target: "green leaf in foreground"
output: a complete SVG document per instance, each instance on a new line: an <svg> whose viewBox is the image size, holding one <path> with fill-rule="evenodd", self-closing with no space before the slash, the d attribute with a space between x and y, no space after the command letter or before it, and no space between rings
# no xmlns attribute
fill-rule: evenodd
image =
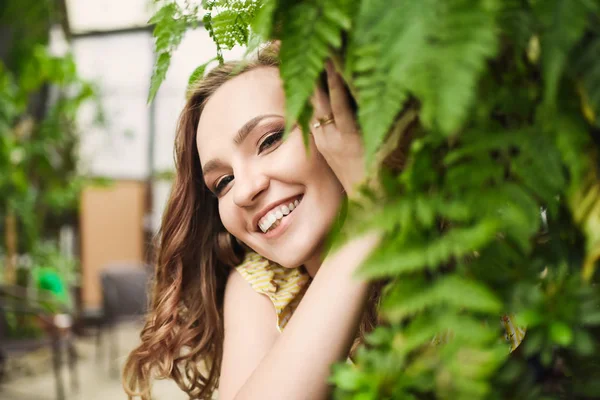
<svg viewBox="0 0 600 400"><path fill-rule="evenodd" d="M173 2L164 5L157 11L149 21L149 24L154 24L153 35L155 39L155 47L156 61L151 80L148 98L148 103L152 102L166 76L171 60L172 53L180 44L189 26L194 20L193 16L184 14L184 13L177 3Z"/></svg>
<svg viewBox="0 0 600 400"><path fill-rule="evenodd" d="M206 69L209 64L218 59L215 57L204 63L199 66L193 71L188 80L187 90L188 94L192 88L198 81L199 80L203 78Z"/></svg>
<svg viewBox="0 0 600 400"><path fill-rule="evenodd" d="M318 76L322 72L325 60L329 55L331 49L340 48L342 41L341 34L343 29L349 29L350 23L346 0L327 0L318 3L302 2L291 5L284 11L283 34L280 53L281 61L280 71L283 79L286 98L286 132L290 130L299 119L301 115L306 115L306 105L309 101L314 89ZM303 117L303 132L306 136L309 133L307 119Z"/></svg>

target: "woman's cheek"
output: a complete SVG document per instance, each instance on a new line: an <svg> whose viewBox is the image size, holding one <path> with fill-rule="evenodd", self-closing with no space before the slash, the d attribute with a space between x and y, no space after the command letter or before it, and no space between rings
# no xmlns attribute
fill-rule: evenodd
<svg viewBox="0 0 600 400"><path fill-rule="evenodd" d="M231 201L228 199L221 199L219 206L219 214L223 225L228 232L237 237L240 232L240 228L241 224L236 222L236 218L235 213L232 207L228 204L223 202Z"/></svg>
<svg viewBox="0 0 600 400"><path fill-rule="evenodd" d="M299 129L292 133L286 142L282 143L281 147L274 153L277 153L277 161L282 169L293 171L295 175L301 175L312 172L318 161L322 157L315 146L313 137L309 134L309 145L308 152L304 144L301 131Z"/></svg>

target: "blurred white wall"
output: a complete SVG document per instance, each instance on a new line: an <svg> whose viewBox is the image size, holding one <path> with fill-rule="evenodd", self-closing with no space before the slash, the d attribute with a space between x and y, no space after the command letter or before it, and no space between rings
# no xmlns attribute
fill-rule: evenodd
<svg viewBox="0 0 600 400"><path fill-rule="evenodd" d="M68 11L71 30L75 34L83 32L94 31L103 31L128 28L136 26L142 26L146 25L152 14L151 8L152 4L152 0L66 0Z"/></svg>
<svg viewBox="0 0 600 400"><path fill-rule="evenodd" d="M150 121L146 101L153 59L151 38L145 32L100 36L89 36L75 39L73 43L73 51L78 64L79 73L84 77L99 84L100 99L106 118L106 125L89 128L82 132L81 145L81 155L88 173L97 176L105 176L120 179L142 180L147 178L149 172L148 163L148 148ZM89 119L97 112L88 107L82 118L85 122L82 126L90 127Z"/></svg>

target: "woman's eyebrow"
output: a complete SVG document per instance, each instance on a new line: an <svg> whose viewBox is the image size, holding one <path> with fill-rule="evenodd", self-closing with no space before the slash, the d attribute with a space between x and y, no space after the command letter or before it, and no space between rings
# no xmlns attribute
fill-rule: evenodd
<svg viewBox="0 0 600 400"><path fill-rule="evenodd" d="M203 176L205 176L214 170L221 168L224 164L221 160L217 159L212 159L203 166L202 172Z"/></svg>
<svg viewBox="0 0 600 400"><path fill-rule="evenodd" d="M246 122L238 131L235 136L233 140L234 143L239 146L262 120L275 117L279 118L283 118L283 115L273 114L263 114L255 117ZM224 164L220 159L214 159L207 162L204 166L202 172L203 176L206 176L210 172L223 166Z"/></svg>
<svg viewBox="0 0 600 400"><path fill-rule="evenodd" d="M236 135L233 140L236 145L240 145L250 133L263 119L270 118L274 117L283 118L283 116L276 114L264 114L255 117L246 122L238 131Z"/></svg>

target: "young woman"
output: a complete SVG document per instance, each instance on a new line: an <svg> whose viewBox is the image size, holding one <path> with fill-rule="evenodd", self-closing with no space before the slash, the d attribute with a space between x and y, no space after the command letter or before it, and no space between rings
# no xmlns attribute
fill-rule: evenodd
<svg viewBox="0 0 600 400"><path fill-rule="evenodd" d="M192 90L180 118L176 143L176 178L163 219L151 311L141 335L142 344L130 354L124 373L125 386L130 396L141 392L142 398L150 400L150 380L154 377L171 377L192 398L208 398L218 385L220 399L326 399L330 389L327 380L332 363L346 360L355 341L374 325L377 290L351 276L381 239L377 231L353 240L332 254L324 255L324 242L345 198L354 196L356 187L365 179L362 143L342 80L329 66L327 70L328 94L321 88L316 90L313 100L315 110L307 152L298 126L284 141L284 94L275 50L266 48L250 63L227 63L214 69Z"/></svg>
<svg viewBox="0 0 600 400"><path fill-rule="evenodd" d="M151 310L141 335L142 342L130 355L124 370L125 390L149 400L151 378L172 378L192 399L209 398L218 385L220 399L327 399L330 389L327 381L332 363L347 360L354 347L376 323L376 307L381 287L353 278L353 274L380 241L380 233L374 232L354 239L333 253L325 254L326 236L339 215L341 203L356 195L356 187L365 180L363 147L355 121L355 116L342 80L328 64L326 88L318 88L313 96L314 112L307 152L298 126L284 139L284 96L276 52L267 48L250 63L226 63L211 71L191 92L180 118L176 142L176 177L162 225ZM403 151L411 139L408 133L385 163L397 171L403 165ZM514 349L525 332L514 328L507 317L503 320Z"/></svg>

